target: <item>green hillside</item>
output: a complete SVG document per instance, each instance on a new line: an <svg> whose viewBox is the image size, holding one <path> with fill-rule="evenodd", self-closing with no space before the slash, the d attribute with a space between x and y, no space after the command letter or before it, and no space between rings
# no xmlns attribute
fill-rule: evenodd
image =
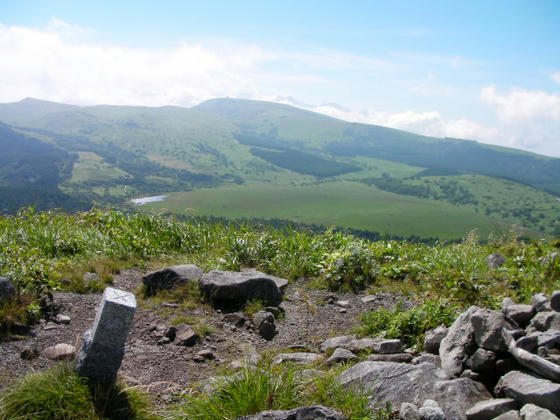
<svg viewBox="0 0 560 420"><path fill-rule="evenodd" d="M405 236L457 238L476 227L484 236L495 229L506 230L512 225L531 235L560 233L560 182L560 160L516 150L486 145L467 140L431 138L385 127L350 123L287 105L267 102L227 98L210 100L190 109L178 107L74 106L29 99L10 104L0 104L0 121L10 125L15 132L36 144L30 151L46 148L48 165L34 165L49 176L60 194L100 206L124 206L130 198L151 194L172 193L165 201L148 207L190 214L194 208L196 214L232 217L282 218L301 222L330 224ZM14 189L15 183L5 181L29 175L25 166L12 163L1 166L0 181Z"/></svg>

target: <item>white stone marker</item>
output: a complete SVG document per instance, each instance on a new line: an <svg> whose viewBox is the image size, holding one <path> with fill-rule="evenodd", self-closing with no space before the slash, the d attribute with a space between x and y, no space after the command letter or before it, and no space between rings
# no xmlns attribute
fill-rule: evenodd
<svg viewBox="0 0 560 420"><path fill-rule="evenodd" d="M136 299L132 293L108 287L104 291L100 304L97 311L95 320L91 328L84 333L82 346L77 357L76 369L78 374L89 379L90 383L95 383L107 385L113 385L123 359L125 342L136 310Z"/></svg>

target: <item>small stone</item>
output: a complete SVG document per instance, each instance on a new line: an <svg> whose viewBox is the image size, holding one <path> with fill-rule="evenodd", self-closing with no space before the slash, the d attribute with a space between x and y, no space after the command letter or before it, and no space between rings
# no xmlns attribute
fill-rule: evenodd
<svg viewBox="0 0 560 420"><path fill-rule="evenodd" d="M520 411L521 416L523 420L554 420L559 418L552 413L552 412L546 409L533 404L525 404Z"/></svg>
<svg viewBox="0 0 560 420"><path fill-rule="evenodd" d="M193 346L198 342L200 338L192 329L188 324L179 324L177 328L175 340L175 344L179 346L185 346L189 347Z"/></svg>
<svg viewBox="0 0 560 420"><path fill-rule="evenodd" d="M157 342L158 345L165 345L170 343L172 341L167 337L161 337Z"/></svg>
<svg viewBox="0 0 560 420"><path fill-rule="evenodd" d="M75 356L76 352L76 348L70 344L60 343L54 346L51 346L43 350L43 355L48 358L52 360L56 360L71 359Z"/></svg>
<svg viewBox="0 0 560 420"><path fill-rule="evenodd" d="M164 337L168 338L170 341L174 341L176 337L177 332L177 328L174 326L168 326L164 333Z"/></svg>
<svg viewBox="0 0 560 420"><path fill-rule="evenodd" d="M100 282L100 277L97 273L91 272L85 272L83 276L84 283L87 284L91 282Z"/></svg>
<svg viewBox="0 0 560 420"><path fill-rule="evenodd" d="M375 295L369 295L362 297L361 300L362 303L368 303L373 302L378 299L377 298Z"/></svg>
<svg viewBox="0 0 560 420"><path fill-rule="evenodd" d="M204 349L200 351L195 354L207 360L213 360L215 357L214 353L210 350L208 349Z"/></svg>
<svg viewBox="0 0 560 420"><path fill-rule="evenodd" d="M235 326L238 327L242 327L247 321L247 319L243 313L239 312L232 312L234 313L229 313L222 316L221 321Z"/></svg>
<svg viewBox="0 0 560 420"><path fill-rule="evenodd" d="M36 359L39 355L39 351L35 348L30 346L26 346L21 350L20 354L20 358L24 360L32 360Z"/></svg>
<svg viewBox="0 0 560 420"><path fill-rule="evenodd" d="M422 420L446 420L446 417L443 411L437 402L431 399L427 399L420 408L419 411Z"/></svg>
<svg viewBox="0 0 560 420"><path fill-rule="evenodd" d="M535 311L536 312L540 312L549 311L550 307L548 299L544 293L539 293L534 295L533 295L531 299L531 302Z"/></svg>
<svg viewBox="0 0 560 420"><path fill-rule="evenodd" d="M335 303L335 305L340 307L343 308L349 308L350 306L350 302L345 300L337 300Z"/></svg>
<svg viewBox="0 0 560 420"><path fill-rule="evenodd" d="M277 333L276 329L275 324L268 321L263 321L265 322L262 322L258 329L258 332L261 337L268 341L272 340Z"/></svg>
<svg viewBox="0 0 560 420"><path fill-rule="evenodd" d="M58 324L70 324L71 320L71 318L70 317L66 315L58 314L55 319L55 322Z"/></svg>
<svg viewBox="0 0 560 420"><path fill-rule="evenodd" d="M400 407L399 414L399 419L402 420L421 420L422 418L419 411L418 407L416 405L409 403L402 403Z"/></svg>
<svg viewBox="0 0 560 420"><path fill-rule="evenodd" d="M57 324L53 322L47 322L43 328L46 331L57 329Z"/></svg>
<svg viewBox="0 0 560 420"><path fill-rule="evenodd" d="M387 354L397 353L401 352L403 347L402 342L398 339L393 339L389 340L384 340L378 343L374 347L374 351L378 353Z"/></svg>
<svg viewBox="0 0 560 420"><path fill-rule="evenodd" d="M487 258L486 262L489 267L493 269L497 268L504 264L506 260L504 256L500 254L490 254Z"/></svg>
<svg viewBox="0 0 560 420"><path fill-rule="evenodd" d="M328 365L330 365L338 363L345 363L352 360L356 360L357 356L355 355L350 351L346 349L342 348L337 348L331 356L325 363Z"/></svg>
<svg viewBox="0 0 560 420"><path fill-rule="evenodd" d="M202 363L205 362L206 359L203 357L199 355L194 355L192 358L193 361L198 363Z"/></svg>
<svg viewBox="0 0 560 420"><path fill-rule="evenodd" d="M500 415L512 410L516 410L518 406L517 402L513 399L509 398L503 398L501 399L492 399L478 402L466 412L467 420L490 420Z"/></svg>
<svg viewBox="0 0 560 420"><path fill-rule="evenodd" d="M347 313L347 309L345 308L341 308L340 310L339 308L339 313L343 314Z"/></svg>
<svg viewBox="0 0 560 420"><path fill-rule="evenodd" d="M505 297L502 302L502 309L506 309L506 308L515 304L515 302L509 297Z"/></svg>
<svg viewBox="0 0 560 420"><path fill-rule="evenodd" d="M256 328L258 329L264 321L272 324L274 324L275 320L274 315L269 312L260 310L254 314L253 315L253 322Z"/></svg>

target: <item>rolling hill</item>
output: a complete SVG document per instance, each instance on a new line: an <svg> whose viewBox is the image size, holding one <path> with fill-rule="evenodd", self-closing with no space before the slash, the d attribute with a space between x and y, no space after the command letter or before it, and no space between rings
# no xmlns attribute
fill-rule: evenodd
<svg viewBox="0 0 560 420"><path fill-rule="evenodd" d="M148 205L148 209L169 210L181 214L232 217L281 218L306 223L316 223L409 236L457 238L476 227L484 237L493 231L506 231L513 225L528 235L560 234L560 160L517 150L487 145L468 140L427 137L384 127L346 122L291 106L267 102L226 98L209 100L193 108L167 107L94 106L82 107L29 99L0 106L0 140L8 149L19 143L38 163L34 168L41 173L33 177L23 155L1 163L0 184L5 188L32 188L37 176L50 177L49 187L82 203L123 206L130 197L160 193L170 193L165 201Z"/></svg>

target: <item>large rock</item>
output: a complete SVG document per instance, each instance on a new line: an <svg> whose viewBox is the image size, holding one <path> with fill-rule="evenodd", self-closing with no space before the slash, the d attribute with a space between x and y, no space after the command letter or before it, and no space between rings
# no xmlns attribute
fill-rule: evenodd
<svg viewBox="0 0 560 420"><path fill-rule="evenodd" d="M149 297L154 294L159 290L168 290L187 283L191 281L197 281L202 277L203 273L202 269L192 264L181 265L164 268L147 274L143 278L143 282L145 286L146 293Z"/></svg>
<svg viewBox="0 0 560 420"><path fill-rule="evenodd" d="M517 402L513 399L509 398L504 398L500 399L493 399L479 402L472 407L466 412L467 420L490 420L495 418L512 410L516 410L518 406Z"/></svg>
<svg viewBox="0 0 560 420"><path fill-rule="evenodd" d="M531 302L534 308L535 312L539 312L548 311L550 310L550 305L548 299L544 293L540 293L533 295L531 299Z"/></svg>
<svg viewBox="0 0 560 420"><path fill-rule="evenodd" d="M175 344L178 346L183 346L190 347L194 346L198 342L200 338L191 327L187 324L180 324L176 326L175 337Z"/></svg>
<svg viewBox="0 0 560 420"><path fill-rule="evenodd" d="M403 350L403 346L402 342L398 339L391 339L389 340L383 340L378 342L374 344L373 350L378 353L385 354L393 354L401 352Z"/></svg>
<svg viewBox="0 0 560 420"><path fill-rule="evenodd" d="M0 305L4 304L6 302L14 297L16 292L13 284L10 280L6 278L0 277Z"/></svg>
<svg viewBox="0 0 560 420"><path fill-rule="evenodd" d="M495 353L489 350L480 348L475 351L475 353L467 360L466 364L472 371L483 374L492 372L495 368L497 358Z"/></svg>
<svg viewBox="0 0 560 420"><path fill-rule="evenodd" d="M480 308L474 312L471 318L471 322L474 329L474 338L475 342L478 346L488 350L505 352L509 349L502 336L502 329L514 330L518 329L518 325L508 318L501 312L484 308Z"/></svg>
<svg viewBox="0 0 560 420"><path fill-rule="evenodd" d="M520 412L522 420L555 420L559 418L550 411L541 407L539 407L533 404L526 404L521 408Z"/></svg>
<svg viewBox="0 0 560 420"><path fill-rule="evenodd" d="M446 375L430 363L423 363L416 365L388 362L362 362L348 369L338 376L338 381L344 386L362 386L371 393L370 402L371 407L383 404L388 401L395 407L399 407L402 403L407 402L419 405L427 399L432 399L436 401L449 419L465 419L465 412L477 402L492 398L483 385L466 378L443 380Z"/></svg>
<svg viewBox="0 0 560 420"><path fill-rule="evenodd" d="M545 331L551 329L560 330L560 312L552 311L544 311L536 314L532 319L527 330L530 331Z"/></svg>
<svg viewBox="0 0 560 420"><path fill-rule="evenodd" d="M265 274L255 270L248 270L240 272L218 271L215 270L203 275L198 282L202 292L210 303L216 308L229 310L242 308L248 301L257 300L261 301L264 305L277 306L282 302L284 290L288 284L287 280Z"/></svg>
<svg viewBox="0 0 560 420"><path fill-rule="evenodd" d="M265 411L254 415L237 418L237 420L346 420L343 416L335 410L321 406L311 406L309 407L302 407L290 410L284 410L280 411L276 410L272 411Z"/></svg>
<svg viewBox="0 0 560 420"><path fill-rule="evenodd" d="M471 316L480 309L475 306L471 306L456 319L449 329L447 334L441 342L439 352L442 367L450 376L458 376L461 372L465 363L474 350L474 328L471 322Z"/></svg>
<svg viewBox="0 0 560 420"><path fill-rule="evenodd" d="M556 415L560 415L560 385L552 382L539 376L518 371L512 371L501 377L494 390L496 395L503 396L514 399L520 403L520 405L527 404L534 404L550 410Z"/></svg>
<svg viewBox="0 0 560 420"><path fill-rule="evenodd" d="M526 326L534 315L534 309L532 305L514 304L504 308L502 311L503 313L514 321L521 326Z"/></svg>

